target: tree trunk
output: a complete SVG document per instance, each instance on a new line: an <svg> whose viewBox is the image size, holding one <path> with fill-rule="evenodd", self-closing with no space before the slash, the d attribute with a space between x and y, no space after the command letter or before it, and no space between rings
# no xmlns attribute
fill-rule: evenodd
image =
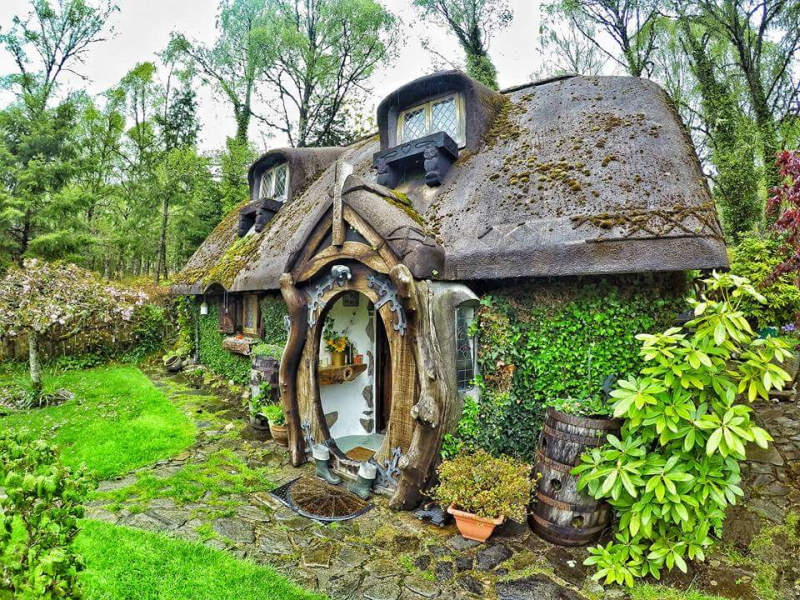
<svg viewBox="0 0 800 600"><path fill-rule="evenodd" d="M39 345L38 334L33 330L28 330L28 337L29 361L29 368L31 381L36 398L40 395L42 390L41 373L41 367L39 355Z"/></svg>
<svg viewBox="0 0 800 600"><path fill-rule="evenodd" d="M168 220L169 199L165 193L162 204L162 218L159 245L157 267L155 272L154 283L158 285L160 277L163 271L165 278L167 274L166 267L166 236Z"/></svg>

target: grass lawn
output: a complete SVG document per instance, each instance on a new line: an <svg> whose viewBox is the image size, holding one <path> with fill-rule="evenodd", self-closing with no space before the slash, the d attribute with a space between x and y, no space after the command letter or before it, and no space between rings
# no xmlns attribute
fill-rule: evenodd
<svg viewBox="0 0 800 600"><path fill-rule="evenodd" d="M323 596L304 591L270 569L250 562L236 559L224 552L211 549L200 544L183 541L165 536L94 521L86 521L76 541L77 548L84 556L87 568L82 577L85 588L85 600L195 600L242 600L323 600Z"/></svg>
<svg viewBox="0 0 800 600"><path fill-rule="evenodd" d="M59 445L64 464L76 466L83 463L100 479L109 478L174 454L192 444L195 437L194 424L158 390L144 374L133 366L106 366L93 369L56 374L46 373L45 384L48 389L65 388L76 394L74 399L61 405L13 413L0 419L0 428L29 428L35 435L55 441ZM0 375L0 385L26 375L12 371Z"/></svg>

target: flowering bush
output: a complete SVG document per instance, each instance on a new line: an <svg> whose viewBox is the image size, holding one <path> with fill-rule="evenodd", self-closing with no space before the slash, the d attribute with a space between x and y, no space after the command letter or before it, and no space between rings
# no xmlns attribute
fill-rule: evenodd
<svg viewBox="0 0 800 600"><path fill-rule="evenodd" d="M781 183L770 190L771 195L768 201L767 208L768 213L775 214L780 213L774 224L774 228L785 235L783 242L784 246L783 250L787 257L774 271L774 276L779 277L788 272L797 272L800 278L800 151L784 151L778 154L776 161L782 179Z"/></svg>
<svg viewBox="0 0 800 600"><path fill-rule="evenodd" d="M720 532L727 507L742 496L739 462L745 458L745 444L752 441L765 448L772 437L763 429L753 425L749 403L759 397L767 399L770 389L781 388L790 377L777 365L790 355L784 342L775 337L760 339L753 332L740 307L745 298L763 299L746 279L730 274L715 274L704 281L705 291L700 300L690 300L696 317L686 325L691 335L676 327L654 335L638 335L645 364L638 375L619 381L611 395L614 399L614 416L627 418L619 437L608 436L609 445L588 452L572 473L580 476L579 489L586 489L594 498L607 500L620 515L616 540L594 548L585 564L598 566L594 578L633 586L634 578L650 574L658 578L663 568L687 570L686 559L704 560L705 549L713 543L712 534Z"/></svg>
<svg viewBox="0 0 800 600"><path fill-rule="evenodd" d="M35 259L27 259L22 266L10 268L0 282L0 337L12 337L23 334L28 338L31 380L37 393L41 391L41 378L39 358L39 341L45 338L51 341L61 341L80 333L107 326L115 320L130 321L137 306L143 304L147 298L144 293L116 287L102 281L93 273L71 264L53 263Z"/></svg>

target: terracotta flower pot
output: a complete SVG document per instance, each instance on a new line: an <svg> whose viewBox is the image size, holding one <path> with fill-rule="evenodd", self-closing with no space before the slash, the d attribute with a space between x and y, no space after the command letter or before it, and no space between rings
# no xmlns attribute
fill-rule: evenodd
<svg viewBox="0 0 800 600"><path fill-rule="evenodd" d="M331 352L331 364L336 367L340 367L345 365L345 352Z"/></svg>
<svg viewBox="0 0 800 600"><path fill-rule="evenodd" d="M486 518L467 512L456 509L454 505L450 505L446 511L454 516L457 527L462 537L482 543L489 539L496 527L504 522L505 518L503 515L496 518Z"/></svg>
<svg viewBox="0 0 800 600"><path fill-rule="evenodd" d="M276 425L269 421L269 427L270 433L274 441L280 445L284 446L288 446L288 431L286 425Z"/></svg>

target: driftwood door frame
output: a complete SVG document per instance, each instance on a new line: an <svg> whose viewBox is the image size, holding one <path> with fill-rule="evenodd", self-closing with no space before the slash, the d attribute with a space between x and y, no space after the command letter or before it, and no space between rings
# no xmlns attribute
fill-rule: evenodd
<svg viewBox="0 0 800 600"><path fill-rule="evenodd" d="M462 292L441 291L439 284L425 280L415 280L408 267L399 260L385 239L345 201L336 212L331 207L311 230L293 254L280 279L281 291L288 309L289 335L280 366L281 399L286 417L292 462L296 467L308 460L300 413L312 415L314 443L319 443L331 437L321 407L316 379L321 331L325 310L342 292L353 291L363 293L377 306L383 298L377 281L388 284L405 320L405 330L396 329L398 313L389 302L377 307L389 340L392 369L392 405L389 425L383 445L375 457L379 462L389 459L394 448L400 448L397 484L389 505L396 509L411 509L418 505L438 459L444 434L461 410L455 387L453 336L451 324L452 300ZM321 282L332 275L336 283L319 287ZM378 194L374 194L376 203L386 201ZM345 276L343 266L349 269L350 277ZM356 235L341 235L352 229Z"/></svg>

